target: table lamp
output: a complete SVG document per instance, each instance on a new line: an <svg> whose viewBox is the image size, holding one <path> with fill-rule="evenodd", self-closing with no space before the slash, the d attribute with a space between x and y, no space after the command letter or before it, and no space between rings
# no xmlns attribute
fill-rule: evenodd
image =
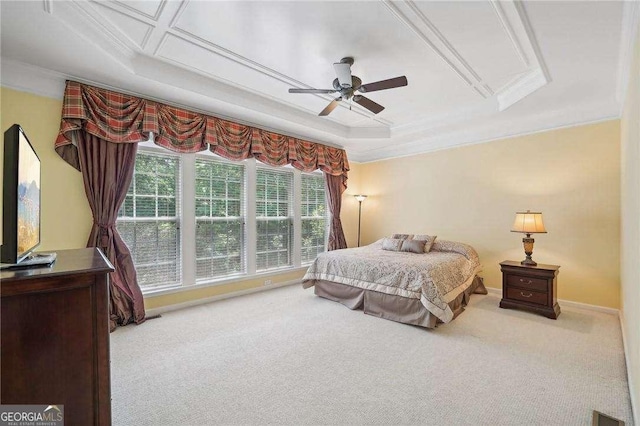
<svg viewBox="0 0 640 426"><path fill-rule="evenodd" d="M534 233L547 233L543 223L541 212L532 212L528 210L525 212L517 212L511 232L516 232L525 233L526 237L522 239L526 256L526 257L521 263L522 265L529 266L536 266L537 264L531 257L533 250L534 240L530 235Z"/></svg>

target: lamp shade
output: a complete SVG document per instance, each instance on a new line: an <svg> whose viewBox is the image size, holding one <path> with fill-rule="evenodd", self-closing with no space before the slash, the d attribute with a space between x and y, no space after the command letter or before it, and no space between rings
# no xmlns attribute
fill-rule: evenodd
<svg viewBox="0 0 640 426"><path fill-rule="evenodd" d="M525 212L517 212L513 226L510 232L517 232L530 234L533 233L545 233L547 232L543 223L542 214L541 212L531 212L528 210Z"/></svg>
<svg viewBox="0 0 640 426"><path fill-rule="evenodd" d="M364 201L367 197L367 195L354 195L354 196L358 202L360 202Z"/></svg>

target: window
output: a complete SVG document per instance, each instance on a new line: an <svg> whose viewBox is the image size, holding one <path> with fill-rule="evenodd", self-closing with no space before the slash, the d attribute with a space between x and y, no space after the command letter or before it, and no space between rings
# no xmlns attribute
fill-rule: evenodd
<svg viewBox="0 0 640 426"><path fill-rule="evenodd" d="M301 180L301 262L304 264L312 262L318 254L324 252L326 247L326 242L328 234L327 229L327 215L325 191L325 183L322 175L314 174L302 174Z"/></svg>
<svg viewBox="0 0 640 426"><path fill-rule="evenodd" d="M133 178L124 202L118 214L117 227L123 239L131 251L140 286L143 290L156 289L162 287L172 287L181 283L180 240L179 217L180 164L178 155L158 154L140 151L137 155Z"/></svg>
<svg viewBox="0 0 640 426"><path fill-rule="evenodd" d="M244 195L245 177L244 166L203 158L197 158L195 165L196 266L196 280L222 277L245 272L246 268L244 255L245 241L244 226L245 222Z"/></svg>
<svg viewBox="0 0 640 426"><path fill-rule="evenodd" d="M293 197L293 171L285 169L281 170L258 167L256 174L256 223L257 235L256 258L256 270L260 271L292 265L293 211L292 207Z"/></svg>
<svg viewBox="0 0 640 426"><path fill-rule="evenodd" d="M320 253L326 250L328 218L324 177L319 173L304 173L289 166L275 167L260 164L253 158L238 162L228 161L207 152L195 154L178 154L162 152L150 142L139 144L133 179L118 215L117 228L131 251L142 291L146 294L195 285L216 285L243 276L247 277L300 267L309 264Z"/></svg>

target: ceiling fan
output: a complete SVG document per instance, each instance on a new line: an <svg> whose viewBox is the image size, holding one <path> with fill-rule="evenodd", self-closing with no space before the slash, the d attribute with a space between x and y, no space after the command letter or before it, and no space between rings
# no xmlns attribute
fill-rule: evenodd
<svg viewBox="0 0 640 426"><path fill-rule="evenodd" d="M302 93L323 94L338 93L341 95L336 98L323 110L319 114L319 116L325 116L330 114L338 105L338 101L352 99L357 103L375 114L379 113L385 108L365 96L354 92L366 93L399 87L407 86L408 82L405 76L398 77L371 83L363 84L360 78L351 74L351 66L354 62L353 57L345 57L338 63L333 64L337 77L333 82L333 89L306 89L290 88L288 93Z"/></svg>

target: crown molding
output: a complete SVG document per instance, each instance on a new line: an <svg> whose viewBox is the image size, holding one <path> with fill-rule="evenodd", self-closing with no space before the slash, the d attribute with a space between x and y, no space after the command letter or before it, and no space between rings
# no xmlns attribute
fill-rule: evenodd
<svg viewBox="0 0 640 426"><path fill-rule="evenodd" d="M104 20L94 16L95 12L88 3L71 1L57 2L56 12L51 15L57 19L64 23L71 30L80 37L84 38L91 44L102 50L127 70L132 72L131 60L135 57L136 51L122 41L113 30L104 24Z"/></svg>
<svg viewBox="0 0 640 426"><path fill-rule="evenodd" d="M121 37L126 40L125 46L132 51L132 55L138 54L135 50L143 50L151 35L155 28L155 22L152 20L146 19L137 14L135 15L129 14L116 7L114 3L106 2L95 3L97 5L113 12L128 20L132 20L147 28L142 40L139 44L116 23L110 21L108 17L105 17L104 21L109 21L111 29L107 30L117 38L122 41ZM99 8L92 6L95 11L90 13L95 13L100 14ZM126 10L130 10L131 8L127 6ZM120 36L115 35L116 33Z"/></svg>
<svg viewBox="0 0 640 426"><path fill-rule="evenodd" d="M350 160L362 163L368 163L424 154L449 149L540 133L561 129L581 126L619 119L620 117L616 112L608 115L602 113L603 105L597 104L579 110L573 107L550 111L531 118L526 122L520 122L507 127L501 127L494 125L490 121L472 126L458 127L448 131L441 131L435 136L425 135L421 138L417 136L403 143L395 138L393 146L365 150L358 152L352 149L347 151ZM609 110L613 109L609 106Z"/></svg>
<svg viewBox="0 0 640 426"><path fill-rule="evenodd" d="M626 1L623 5L621 40L620 41L617 83L616 92L616 99L620 104L620 114L624 107L624 103L630 75L637 32L640 31L640 1Z"/></svg>
<svg viewBox="0 0 640 426"><path fill-rule="evenodd" d="M51 70L20 62L3 58L0 64L0 72L1 78L0 85L11 89L53 99L61 100L63 99L66 82L66 78L64 74Z"/></svg>
<svg viewBox="0 0 640 426"><path fill-rule="evenodd" d="M167 0L162 0L159 5L157 11L152 15L148 14L140 10L136 9L132 7L128 4L121 1L115 0L110 3L117 5L122 8L128 10L133 13L139 15L148 19L152 21L157 21L161 15L166 4L167 4ZM108 2L104 2L100 3L106 6ZM107 6L107 7L114 8L111 6Z"/></svg>
<svg viewBox="0 0 640 426"><path fill-rule="evenodd" d="M530 45L533 51L537 67L539 67L548 83L552 82L552 79L545 61L535 35L535 33L528 18L524 3L520 1L513 1L512 3L516 10L527 36Z"/></svg>
<svg viewBox="0 0 640 426"><path fill-rule="evenodd" d="M429 30L439 41L452 56L461 64L464 69L475 81L473 84L477 89L485 89L480 91L483 97L492 96L494 92L482 79L479 75L446 38L440 31L424 14L412 0L404 0L407 5L415 15ZM436 48L431 44L429 45L433 48Z"/></svg>
<svg viewBox="0 0 640 426"><path fill-rule="evenodd" d="M508 20L502 7L500 1L494 0L489 1L502 25L503 29L508 36L513 46L516 53L522 62L524 66L528 68L531 65L514 31L512 26Z"/></svg>
<svg viewBox="0 0 640 426"><path fill-rule="evenodd" d="M530 48L534 56L528 59L505 15L502 5L495 1L492 1L492 5L503 25L518 55L525 64L529 67L529 71L515 78L497 92L496 97L498 105L498 111L503 111L551 82L551 78L533 30L527 15L524 4L520 2L512 2L511 4L515 10L526 36Z"/></svg>
<svg viewBox="0 0 640 426"><path fill-rule="evenodd" d="M407 5L420 20L438 38L445 41L444 46L445 51L439 49L423 31L406 15L402 12L395 2L388 0L382 0L383 3L391 13L411 31L439 57L469 88L482 97L486 98L491 95L484 92L477 84L473 82L473 75L478 75L472 70L472 77L469 76L454 64L454 62L444 53L446 51L455 58L457 53L450 50L451 45L430 22L417 8L411 1L403 1L398 3ZM468 72L470 70L464 69Z"/></svg>
<svg viewBox="0 0 640 426"><path fill-rule="evenodd" d="M548 82L541 68L535 68L535 69L517 78L504 89L500 90L496 95L499 111L503 111L546 85Z"/></svg>

